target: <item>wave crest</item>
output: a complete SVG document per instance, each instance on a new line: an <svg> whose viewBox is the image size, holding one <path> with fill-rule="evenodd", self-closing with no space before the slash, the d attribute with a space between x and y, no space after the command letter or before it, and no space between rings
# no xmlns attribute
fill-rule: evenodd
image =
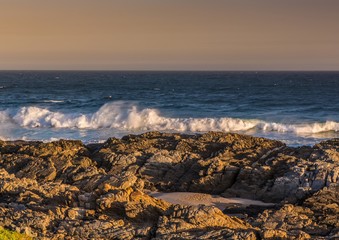
<svg viewBox="0 0 339 240"><path fill-rule="evenodd" d="M58 112L54 112L44 108L36 107L24 107L13 113L9 113L9 111L0 112L0 123L7 123L9 122L17 124L23 127L40 128L67 128L90 129L111 128L123 130L140 131L149 131L153 130L164 131L195 132L217 131L232 132L244 132L253 129L260 130L266 132L292 132L298 134L310 134L333 131L339 131L339 122L327 121L322 123L300 124L287 124L271 122L266 122L261 120L255 119L219 118L169 118L162 116L157 109L140 109L135 105L125 102L114 102L103 105L98 111L93 114L69 114Z"/></svg>

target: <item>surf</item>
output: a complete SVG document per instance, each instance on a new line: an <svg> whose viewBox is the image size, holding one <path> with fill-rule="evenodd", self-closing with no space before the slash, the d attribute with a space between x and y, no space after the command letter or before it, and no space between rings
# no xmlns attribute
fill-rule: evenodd
<svg viewBox="0 0 339 240"><path fill-rule="evenodd" d="M8 110L0 112L0 123L15 124L22 127L35 128L55 128L90 129L116 129L134 131L163 131L196 132L218 131L229 132L244 132L252 130L267 132L275 132L284 133L288 132L297 134L312 134L332 131L339 132L339 122L331 121L308 123L288 124L281 122L269 122L258 119L244 119L227 117L213 118L196 118L192 117L184 118L177 118L165 117L158 109L152 108L141 108L134 103L118 101L116 102L106 103L95 112L90 114L76 113L65 113L56 111L52 111L47 108L34 106L22 107L17 110Z"/></svg>

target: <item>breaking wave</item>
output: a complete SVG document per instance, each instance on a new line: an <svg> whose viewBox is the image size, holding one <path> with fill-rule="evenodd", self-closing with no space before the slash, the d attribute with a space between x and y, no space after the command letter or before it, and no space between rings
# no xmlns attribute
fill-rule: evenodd
<svg viewBox="0 0 339 240"><path fill-rule="evenodd" d="M170 118L162 116L160 112L156 109L139 109L136 105L126 102L114 102L103 105L97 112L90 114L73 114L50 111L49 109L31 106L32 107L23 107L15 111L8 110L0 112L0 124L9 124L20 125L21 127L38 128L66 128L89 129L114 128L114 129L134 131L150 131L154 130L163 131L196 132L216 131L233 132L244 132L253 129L268 132L290 132L298 134L312 134L332 131L339 132L339 122L330 121L304 124L287 124L263 121L256 119L241 119L224 117L222 118Z"/></svg>

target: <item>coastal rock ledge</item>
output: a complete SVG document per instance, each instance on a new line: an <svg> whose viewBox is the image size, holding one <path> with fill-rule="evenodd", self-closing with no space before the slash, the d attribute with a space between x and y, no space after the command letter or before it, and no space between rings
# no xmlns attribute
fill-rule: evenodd
<svg viewBox="0 0 339 240"><path fill-rule="evenodd" d="M34 239L252 239L339 239L339 138L322 142L312 147L288 147L283 142L236 134L214 132L198 135L189 135L153 132L139 135L129 135L120 139L110 138L105 143L84 145L81 141L62 140L48 143L19 141L9 142L0 141L0 227L23 234ZM213 205L187 205L171 203L154 196L154 192L160 193L189 192L228 198L251 200L268 204L258 205L231 203L221 210Z"/></svg>

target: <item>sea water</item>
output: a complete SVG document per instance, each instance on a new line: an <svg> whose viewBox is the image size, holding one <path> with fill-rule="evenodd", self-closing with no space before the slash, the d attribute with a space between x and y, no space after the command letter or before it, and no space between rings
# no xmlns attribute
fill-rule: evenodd
<svg viewBox="0 0 339 240"><path fill-rule="evenodd" d="M317 142L331 138L339 137L339 72L183 72L93 71L0 71L0 140L35 140L48 141L60 139L79 139L87 143L104 141L110 137L121 137L128 134L137 134L149 131L175 132L196 134L211 131L233 132L281 140L290 145L312 145Z"/></svg>

